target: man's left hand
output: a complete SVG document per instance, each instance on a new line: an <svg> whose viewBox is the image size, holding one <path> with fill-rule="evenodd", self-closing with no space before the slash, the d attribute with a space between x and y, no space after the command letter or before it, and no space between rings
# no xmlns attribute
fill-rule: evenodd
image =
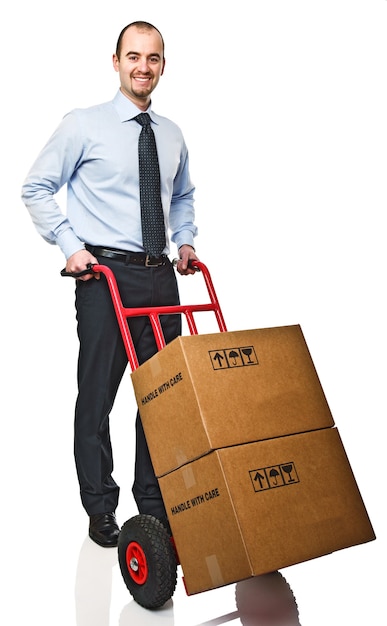
<svg viewBox="0 0 387 626"><path fill-rule="evenodd" d="M199 260L195 253L194 249L189 245L182 245L179 249L179 260L177 261L176 268L179 274L184 275L195 274L195 269L189 267L189 261L195 260Z"/></svg>

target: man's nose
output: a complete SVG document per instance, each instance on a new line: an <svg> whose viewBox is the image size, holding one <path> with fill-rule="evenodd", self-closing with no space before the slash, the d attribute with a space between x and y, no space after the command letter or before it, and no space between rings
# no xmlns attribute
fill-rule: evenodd
<svg viewBox="0 0 387 626"><path fill-rule="evenodd" d="M139 63L138 68L141 72L146 73L149 71L148 61L145 57L145 59L140 59Z"/></svg>

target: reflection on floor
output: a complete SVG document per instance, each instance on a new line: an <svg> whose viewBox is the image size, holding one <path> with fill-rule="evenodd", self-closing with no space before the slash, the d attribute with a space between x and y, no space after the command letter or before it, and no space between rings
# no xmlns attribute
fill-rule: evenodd
<svg viewBox="0 0 387 626"><path fill-rule="evenodd" d="M235 610L216 618L200 622L197 626L215 626L237 620L244 626L300 626L297 604L289 584L280 572L273 573L239 582L233 586ZM94 626L109 624L112 597L113 569L117 564L117 554L115 549L101 549L86 537L80 553L76 576L76 626ZM147 611L132 601L125 606L120 615L119 626L156 623L170 626L174 625L174 598L158 611ZM187 598L188 602L193 598Z"/></svg>
<svg viewBox="0 0 387 626"><path fill-rule="evenodd" d="M273 573L253 578L240 582L236 584L236 605L241 623L246 626L272 624L278 626L299 626L299 617L297 604L292 591L286 580L280 572Z"/></svg>

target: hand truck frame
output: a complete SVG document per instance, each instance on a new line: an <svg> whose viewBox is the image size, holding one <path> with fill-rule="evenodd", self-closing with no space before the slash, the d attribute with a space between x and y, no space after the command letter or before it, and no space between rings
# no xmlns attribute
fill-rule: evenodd
<svg viewBox="0 0 387 626"><path fill-rule="evenodd" d="M161 521L151 515L139 514L126 521L121 529L118 542L118 560L122 576L129 591L136 602L147 609L157 609L164 605L173 595L177 584L178 548L168 530ZM215 316L220 332L227 332L226 326L209 270L205 264L196 260L191 262L190 266L203 276L209 299L208 303L152 307L142 307L132 308L124 306L114 273L109 267L101 264L89 264L86 270L78 273L69 273L64 269L60 275L78 278L86 274L101 273L106 279L131 370L137 370L139 364L128 321L132 317L147 316L150 321L158 350L164 349L166 343L160 320L160 315L173 314L184 315L191 335L197 335L198 331L194 314L201 312L213 312Z"/></svg>

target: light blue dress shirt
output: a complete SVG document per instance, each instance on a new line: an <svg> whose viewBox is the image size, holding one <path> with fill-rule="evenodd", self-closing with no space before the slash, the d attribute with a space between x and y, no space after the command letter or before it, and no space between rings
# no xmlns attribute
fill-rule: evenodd
<svg viewBox="0 0 387 626"><path fill-rule="evenodd" d="M67 258L84 247L84 243L134 251L143 251L140 212L138 158L138 139L141 127L133 118L141 111L119 91L112 101L84 109L75 109L66 115L39 155L26 178L22 190L22 198L40 235L51 244L57 244ZM194 245L197 228L194 223L194 187L190 179L188 151L181 131L175 123L148 110L156 139L160 165L161 191L166 228L166 254L170 253L170 239L179 247L184 244ZM66 213L60 208L54 195L67 183L67 208Z"/></svg>

